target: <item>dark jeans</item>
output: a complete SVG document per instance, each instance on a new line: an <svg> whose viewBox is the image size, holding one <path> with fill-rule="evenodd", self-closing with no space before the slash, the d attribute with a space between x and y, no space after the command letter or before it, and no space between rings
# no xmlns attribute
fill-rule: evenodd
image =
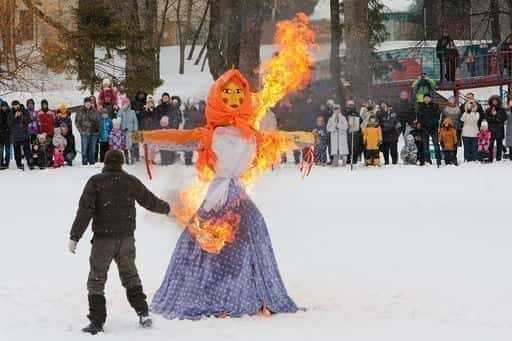
<svg viewBox="0 0 512 341"><path fill-rule="evenodd" d="M462 137L464 146L464 160L470 162L477 161L478 153L478 139L475 137Z"/></svg>
<svg viewBox="0 0 512 341"><path fill-rule="evenodd" d="M496 143L496 159L497 161L501 161L503 153L503 139L497 139L491 138L490 142L489 153L489 160L491 163L494 159L494 146Z"/></svg>
<svg viewBox="0 0 512 341"><path fill-rule="evenodd" d="M9 166L11 155L11 144L0 144L0 168L6 168Z"/></svg>
<svg viewBox="0 0 512 341"><path fill-rule="evenodd" d="M100 140L99 145L99 161L103 163L104 161L105 155L108 150L109 150L109 143L107 142L101 142Z"/></svg>
<svg viewBox="0 0 512 341"><path fill-rule="evenodd" d="M383 154L384 160L386 165L389 164L389 158L391 154L392 164L397 164L398 162L398 144L395 142L383 142L381 146L381 150Z"/></svg>
<svg viewBox="0 0 512 341"><path fill-rule="evenodd" d="M425 154L424 147L425 147L422 141L416 141L415 144L418 150L418 160L422 166L425 164Z"/></svg>
<svg viewBox="0 0 512 341"><path fill-rule="evenodd" d="M132 165L134 162L138 162L140 161L140 157L139 144L137 143L133 143L130 150L131 161Z"/></svg>
<svg viewBox="0 0 512 341"><path fill-rule="evenodd" d="M193 154L195 153L191 152L185 152L184 155L185 163L188 167L189 166L193 164Z"/></svg>
<svg viewBox="0 0 512 341"><path fill-rule="evenodd" d="M96 161L96 151L98 136L97 134L81 134L82 158L82 164L85 165L89 164L94 165Z"/></svg>
<svg viewBox="0 0 512 341"><path fill-rule="evenodd" d="M19 168L23 165L22 161L23 157L24 156L26 160L29 167L31 167L32 166L29 141L27 140L28 141L14 142L13 145L14 153L17 167ZM23 151L23 156L22 154Z"/></svg>
<svg viewBox="0 0 512 341"><path fill-rule="evenodd" d="M456 153L453 149L452 151L443 151L445 163L447 165L457 164L456 157Z"/></svg>
<svg viewBox="0 0 512 341"><path fill-rule="evenodd" d="M349 155L348 160L353 163L357 163L363 151L362 145L363 143L362 139L362 135L360 131L358 131L353 133L353 137L351 132L348 133L348 139ZM352 139L353 141L353 147L352 144ZM352 149L353 151L353 156L352 153Z"/></svg>
<svg viewBox="0 0 512 341"><path fill-rule="evenodd" d="M424 133L423 138L424 153L425 157L425 161L429 163L433 163L432 162L430 154L430 139L431 137L435 150L435 156L438 164L440 164L441 160L441 152L440 147L438 141L438 135L436 131L438 129L432 130L434 131Z"/></svg>
<svg viewBox="0 0 512 341"><path fill-rule="evenodd" d="M70 152L65 155L65 160L68 166L72 166L73 164L73 160L75 159L76 155L75 153Z"/></svg>

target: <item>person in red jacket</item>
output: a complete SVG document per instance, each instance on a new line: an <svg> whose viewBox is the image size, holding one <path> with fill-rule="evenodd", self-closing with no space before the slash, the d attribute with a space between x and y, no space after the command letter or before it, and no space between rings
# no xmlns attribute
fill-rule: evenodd
<svg viewBox="0 0 512 341"><path fill-rule="evenodd" d="M55 114L51 111L49 110L48 101L46 100L42 100L41 103L41 109L38 114L38 118L40 129L40 133L46 133L48 137L49 136L53 136L54 134L54 126Z"/></svg>

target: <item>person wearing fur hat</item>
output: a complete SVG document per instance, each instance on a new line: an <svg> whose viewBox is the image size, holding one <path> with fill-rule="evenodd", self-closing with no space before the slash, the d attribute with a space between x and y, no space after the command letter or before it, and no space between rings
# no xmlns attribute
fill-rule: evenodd
<svg viewBox="0 0 512 341"><path fill-rule="evenodd" d="M458 143L457 132L453 125L451 118L447 117L443 121L443 123L439 131L438 136L442 149L444 156L445 164L450 165L452 164L457 165L456 151Z"/></svg>
<svg viewBox="0 0 512 341"><path fill-rule="evenodd" d="M478 141L478 160L481 162L490 162L491 158L490 151L491 151L490 146L492 137L492 133L489 129L488 121L484 120L481 123L480 130L477 137Z"/></svg>
<svg viewBox="0 0 512 341"><path fill-rule="evenodd" d="M68 106L64 103L61 103L58 108L54 122L55 129L56 128L60 128L62 124L63 123L64 123L68 126L71 131L72 129L72 121L69 114L68 110Z"/></svg>
<svg viewBox="0 0 512 341"><path fill-rule="evenodd" d="M77 246L91 220L93 233L89 275L87 283L89 308L88 318L91 323L82 331L94 335L102 331L107 315L105 293L105 285L110 264L115 260L129 303L139 317L139 322L142 327L150 327L152 323L145 295L135 262L136 254L134 234L136 227L136 203L152 212L168 215L170 211L170 205L157 197L150 191L134 176L127 173L123 170L124 156L120 150L110 150L105 156L105 166L101 174L95 175L89 179L80 198L78 210L71 229L68 246L69 251L74 255L77 250Z"/></svg>
<svg viewBox="0 0 512 341"><path fill-rule="evenodd" d="M0 101L0 170L4 170L9 168L9 166L11 155L10 132L10 128L8 122L8 118L10 113L10 109L8 103L4 101Z"/></svg>
<svg viewBox="0 0 512 341"><path fill-rule="evenodd" d="M406 143L403 147L400 154L401 158L405 165L416 165L418 160L418 149L416 145L414 136L409 134L406 138Z"/></svg>
<svg viewBox="0 0 512 341"><path fill-rule="evenodd" d="M483 119L484 119L488 122L488 126L491 133L491 137L489 155L490 157L489 162L493 162L495 146L496 146L496 160L501 162L503 151L503 140L505 137L505 129L506 113L502 105L501 98L498 96L493 96L488 100L489 108L485 112Z"/></svg>
<svg viewBox="0 0 512 341"><path fill-rule="evenodd" d="M139 143L132 143L131 138L131 134L139 129L137 117L135 111L131 107L131 100L127 97L122 98L122 107L118 113L118 117L121 121L121 128L126 137L126 147L129 154L129 158L127 158L127 162L130 164L140 161L139 147Z"/></svg>
<svg viewBox="0 0 512 341"><path fill-rule="evenodd" d="M38 119L41 133L46 133L49 137L53 136L54 132L54 127L55 113L49 109L49 105L47 100L43 99L41 102L41 108L38 114Z"/></svg>
<svg viewBox="0 0 512 341"><path fill-rule="evenodd" d="M30 137L28 131L28 126L30 122L30 117L24 107L17 101L13 101L11 110L8 117L8 122L11 136L10 137L13 144L16 164L19 169L24 170L25 168L22 159L25 158L27 164L30 169L33 169L30 150Z"/></svg>
<svg viewBox="0 0 512 341"><path fill-rule="evenodd" d="M81 137L81 142L82 164L85 165L94 165L96 161L96 152L99 129L99 124L100 116L97 110L93 106L90 97L86 97L84 100L84 105L80 108L75 120L76 127L80 133Z"/></svg>

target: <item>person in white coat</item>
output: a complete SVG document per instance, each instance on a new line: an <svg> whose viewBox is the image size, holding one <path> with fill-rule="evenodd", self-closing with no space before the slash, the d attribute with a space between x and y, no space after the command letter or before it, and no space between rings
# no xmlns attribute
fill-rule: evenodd
<svg viewBox="0 0 512 341"><path fill-rule="evenodd" d="M331 152L333 156L333 160L332 165L336 168L339 164L339 160L342 160L342 165L345 166L347 161L347 157L349 153L348 142L348 124L347 120L343 114L341 113L341 109L339 105L334 105L333 113L329 119L327 126L327 130L331 136Z"/></svg>
<svg viewBox="0 0 512 341"><path fill-rule="evenodd" d="M462 114L461 120L463 123L462 133L462 137L464 148L464 157L465 161L470 162L477 161L478 153L478 146L477 137L479 130L478 124L480 117L478 110L478 106L475 102L470 106L466 106L466 111Z"/></svg>

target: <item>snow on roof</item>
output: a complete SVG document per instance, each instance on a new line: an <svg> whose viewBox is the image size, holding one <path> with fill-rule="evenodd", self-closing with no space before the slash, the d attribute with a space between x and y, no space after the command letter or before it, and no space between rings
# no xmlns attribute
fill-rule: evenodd
<svg viewBox="0 0 512 341"><path fill-rule="evenodd" d="M330 19L330 0L320 0L315 9L314 13L309 17L313 20ZM382 0L383 4L386 6L389 11L398 12L403 12L407 11L412 4L414 0Z"/></svg>

